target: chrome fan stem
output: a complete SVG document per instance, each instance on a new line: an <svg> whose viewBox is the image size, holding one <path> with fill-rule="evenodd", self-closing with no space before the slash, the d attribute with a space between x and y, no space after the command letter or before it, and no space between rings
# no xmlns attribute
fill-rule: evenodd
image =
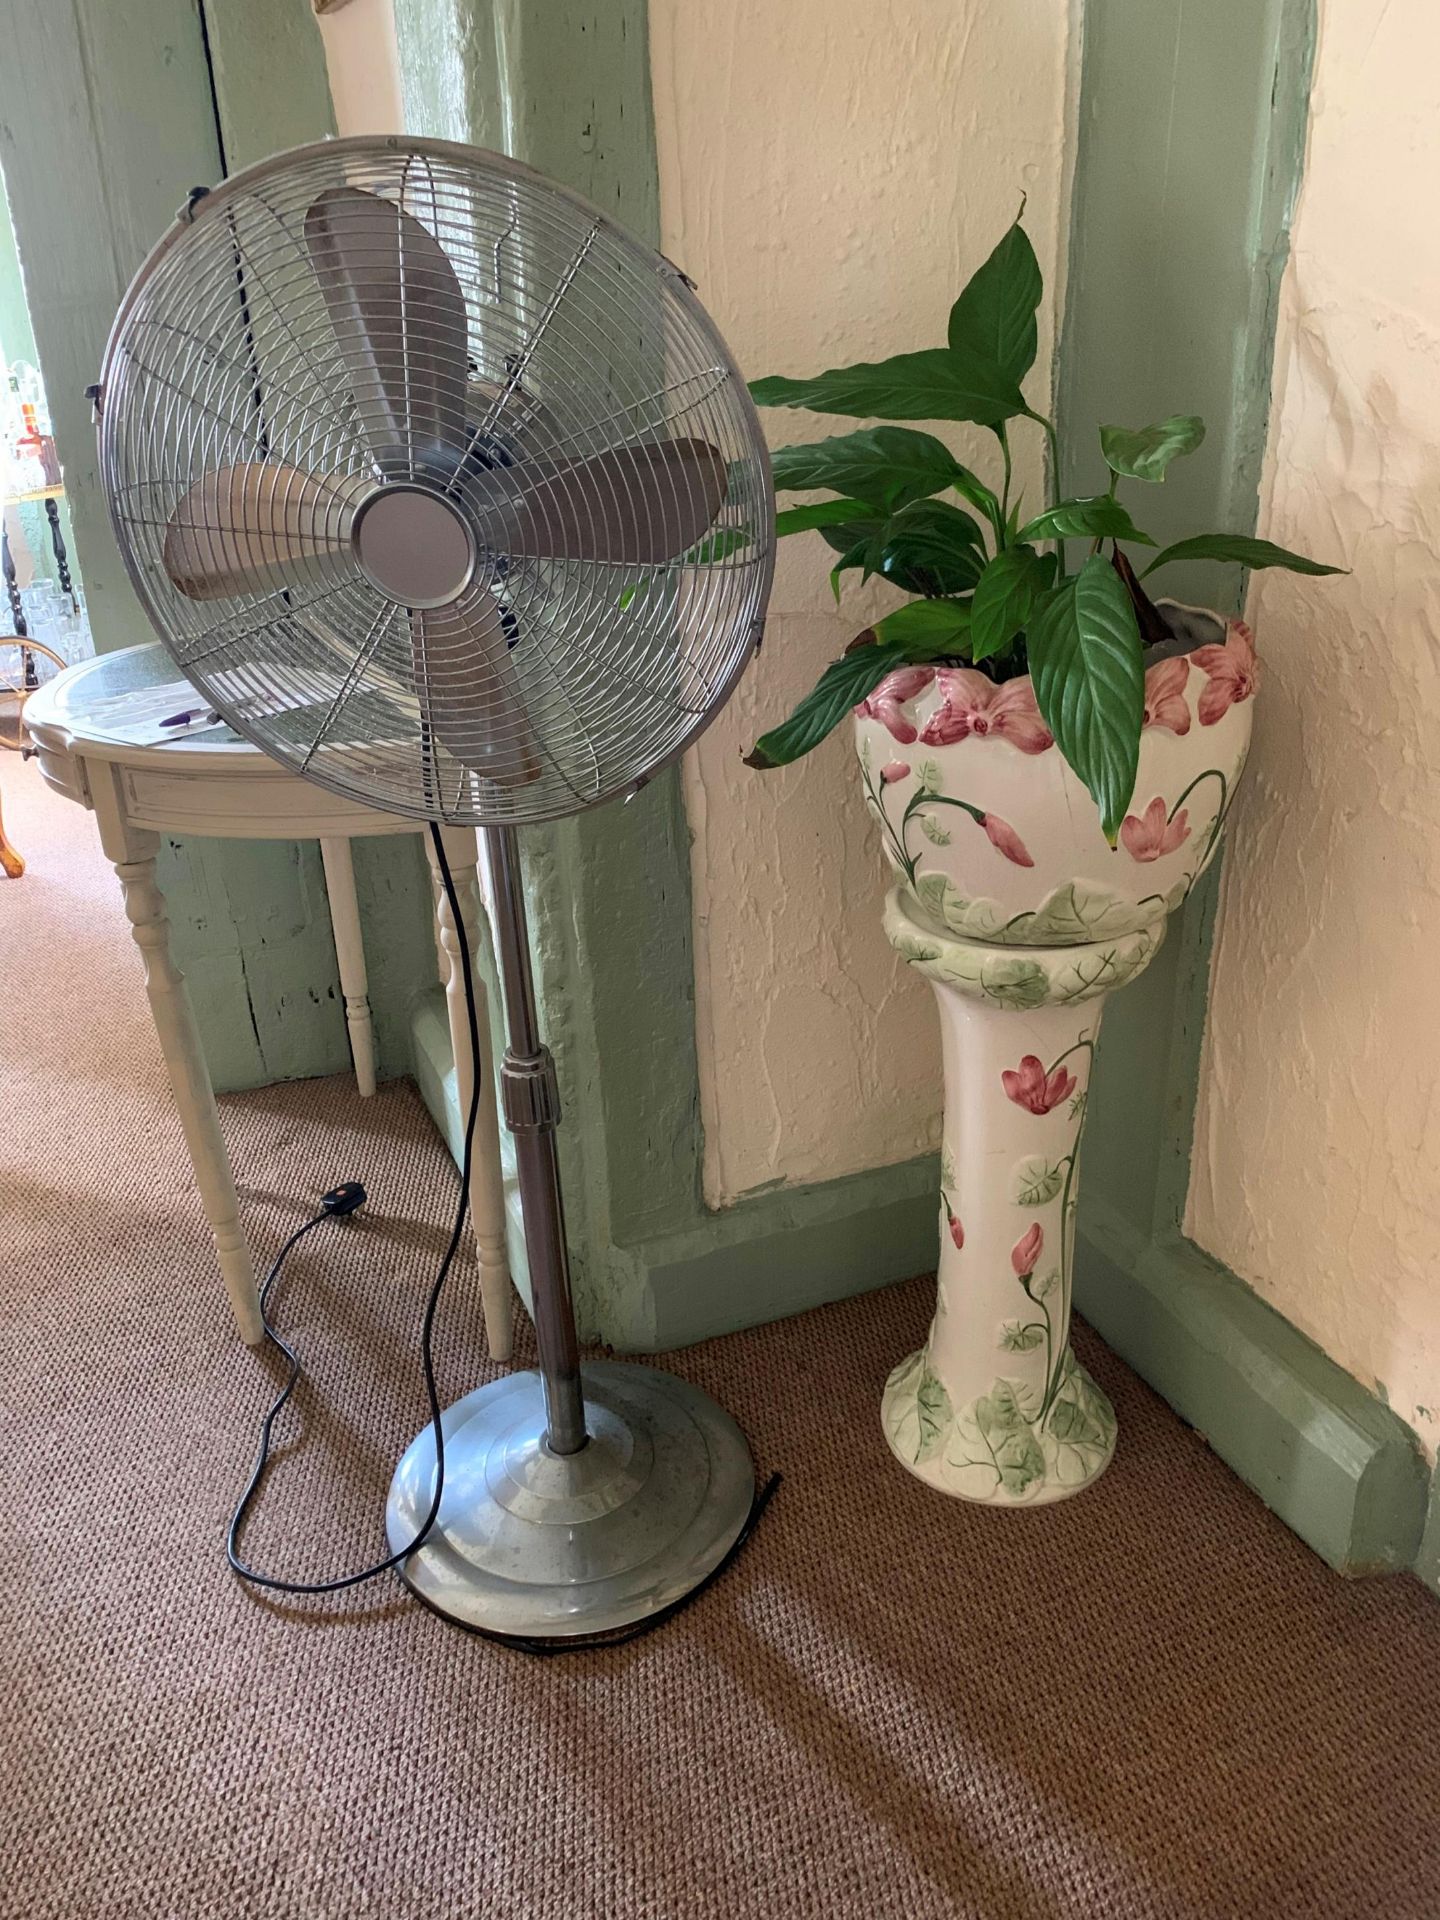
<svg viewBox="0 0 1440 1920"><path fill-rule="evenodd" d="M516 830L503 826L482 829L484 858L495 910L495 938L508 1018L509 1041L500 1072L502 1110L514 1140L550 1451L561 1456L577 1453L587 1439L555 1137L560 1114L553 1058L539 1035Z"/></svg>

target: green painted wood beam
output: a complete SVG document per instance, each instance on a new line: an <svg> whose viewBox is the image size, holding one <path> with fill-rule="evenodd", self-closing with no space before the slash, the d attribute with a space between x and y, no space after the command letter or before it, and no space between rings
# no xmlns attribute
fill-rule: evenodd
<svg viewBox="0 0 1440 1920"><path fill-rule="evenodd" d="M1087 0L1067 303L1059 360L1060 422L1066 448L1065 486L1094 492L1103 472L1093 431L1100 421L1136 425L1177 411L1202 413L1210 430L1202 451L1172 467L1162 488L1121 484L1162 541L1207 529L1253 532L1270 404L1276 306L1302 164L1315 36L1315 0ZM1087 1128L1076 1276L1078 1309L1304 1540L1343 1573L1387 1571L1413 1564L1424 1523L1426 1476L1414 1434L1375 1397L1182 1234L1219 881L1213 869L1176 921L1154 966L1107 1007ZM1175 596L1227 608L1240 606L1244 582L1237 569L1176 570ZM1440 1521L1433 1549L1440 1579Z"/></svg>
<svg viewBox="0 0 1440 1920"><path fill-rule="evenodd" d="M154 638L126 577L105 516L86 386L96 378L112 316L129 279L192 186L213 184L229 168L334 129L320 38L309 8L283 0L249 0L244 8L179 0L57 0L42 8L0 0L0 159L12 205L17 244L73 520L75 557L83 578L97 647L103 652ZM232 843L196 839L165 844L159 871L213 1079L223 1089L342 1070L350 1058L318 849L311 843ZM409 1070L411 1000L433 976L428 875L417 839L356 842L355 860L381 1075Z"/></svg>

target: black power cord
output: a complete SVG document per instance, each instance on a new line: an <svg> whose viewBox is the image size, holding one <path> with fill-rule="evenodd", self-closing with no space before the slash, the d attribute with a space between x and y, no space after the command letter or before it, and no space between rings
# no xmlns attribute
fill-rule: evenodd
<svg viewBox="0 0 1440 1920"><path fill-rule="evenodd" d="M445 1470L443 1429L432 1355L433 1326L443 1289L458 1249L467 1217L473 1141L484 1085L471 956L453 880L440 831L433 822L429 830L457 938L464 987L472 1066L472 1094L465 1128L458 1201L451 1236L428 1295L421 1329L421 1359L436 1451L435 1487L429 1510L415 1537L396 1553L351 1573L320 1581L293 1581L263 1573L240 1558L239 1537L269 1464L274 1425L303 1374L301 1360L268 1319L267 1302L289 1254L304 1237L328 1219L348 1217L365 1203L367 1195L360 1182L345 1182L321 1196L320 1210L291 1234L276 1254L258 1295L264 1336L289 1362L289 1376L262 1421L257 1459L228 1527L226 1551L229 1564L238 1577L263 1590L293 1595L323 1595L351 1588L397 1568L424 1543L436 1524L443 1497ZM535 1656L622 1646L665 1623L708 1589L727 1569L751 1535L781 1481L778 1472L757 1493L742 1530L716 1567L691 1591L645 1619L613 1632L549 1640L472 1629L478 1636Z"/></svg>
<svg viewBox="0 0 1440 1920"><path fill-rule="evenodd" d="M353 1587L399 1567L429 1537L438 1516L444 1492L444 1438L432 1354L433 1327L441 1295L461 1241L467 1215L474 1136L484 1084L471 958L454 883L440 830L432 821L429 831L456 933L465 994L472 1067L472 1092L464 1135L459 1196L450 1239L427 1297L421 1333L421 1359L436 1451L435 1487L428 1513L413 1539L397 1552L362 1569L329 1579L311 1582L288 1580L261 1572L240 1558L239 1541L244 1522L262 1483L269 1461L274 1424L302 1376L302 1364L296 1352L280 1335L266 1314L269 1297L290 1252L305 1236L328 1219L348 1216L364 1203L367 1194L358 1182L343 1183L322 1197L321 1209L289 1237L274 1258L258 1297L265 1338L288 1360L289 1377L262 1421L258 1453L250 1478L237 1504L227 1533L226 1556L234 1573L264 1590L296 1595L322 1595Z"/></svg>

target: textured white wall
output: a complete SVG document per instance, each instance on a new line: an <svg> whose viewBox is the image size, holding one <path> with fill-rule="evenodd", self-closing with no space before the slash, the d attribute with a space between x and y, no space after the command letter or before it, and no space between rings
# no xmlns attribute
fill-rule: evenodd
<svg viewBox="0 0 1440 1920"><path fill-rule="evenodd" d="M692 275L747 374L798 373L943 342L950 301L1029 196L1026 222L1052 290L1062 249L1071 20L1065 0L728 0L650 0L650 27L664 250ZM727 711L686 762L687 801L692 830L699 1047L708 1200L721 1205L764 1184L812 1182L908 1158L936 1142L940 1099L938 1037L928 989L905 974L881 933L882 864L861 805L849 738L837 737L795 769L760 776L739 758L884 602L848 596L837 618L826 581L830 551L810 535L784 543L764 651ZM861 424L774 412L765 423L777 445ZM946 433L964 458L992 463L992 437ZM1050 342L1047 318L1029 398L1044 410ZM1021 468L1030 500L1039 500L1039 450L1033 441Z"/></svg>
<svg viewBox="0 0 1440 1920"><path fill-rule="evenodd" d="M392 0L351 0L337 11L318 17L337 127L341 136L393 132L404 128Z"/></svg>
<svg viewBox="0 0 1440 1920"><path fill-rule="evenodd" d="M1251 779L1238 805L1227 861L1190 1200L1189 1231L1367 1384L1377 1384L1432 1449L1440 1438L1440 1023L1432 997L1440 931L1440 228L1432 216L1440 191L1440 119L1436 112L1440 17L1433 0L1325 0L1305 178L1283 298L1262 532L1281 542L1352 566L1349 579L1311 582L1260 575L1250 606L1264 672Z"/></svg>

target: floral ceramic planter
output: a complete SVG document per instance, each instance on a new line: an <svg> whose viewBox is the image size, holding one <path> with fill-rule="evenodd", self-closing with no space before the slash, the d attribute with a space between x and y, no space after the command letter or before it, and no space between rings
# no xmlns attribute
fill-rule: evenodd
<svg viewBox="0 0 1440 1920"><path fill-rule="evenodd" d="M1068 1344L1080 1141L1104 997L1137 975L1159 949L1167 920L1212 858L1246 757L1257 674L1252 638L1242 622L1161 603L1176 642L1150 659L1136 801L1112 850L1102 836L1094 803L1056 751L1025 679L997 687L973 670L909 669L891 676L856 713L862 776L898 881L884 913L887 938L934 985L940 1010L945 1085L938 1304L926 1344L891 1373L881 1416L891 1449L922 1480L959 1497L1001 1505L1042 1504L1079 1491L1105 1470L1116 1442L1110 1403L1075 1361Z"/></svg>
<svg viewBox="0 0 1440 1920"><path fill-rule="evenodd" d="M1093 942L1151 925L1177 907L1211 859L1248 749L1256 665L1251 634L1241 621L1161 602L1177 640L1147 668L1144 723L1134 801L1113 850L1103 836L1094 801L1059 753L1039 714L1029 677L996 685L975 669L904 668L890 675L856 712L857 739L868 802L882 825L885 850L899 877L905 906L919 924L963 939L1002 946L1060 946Z"/></svg>

